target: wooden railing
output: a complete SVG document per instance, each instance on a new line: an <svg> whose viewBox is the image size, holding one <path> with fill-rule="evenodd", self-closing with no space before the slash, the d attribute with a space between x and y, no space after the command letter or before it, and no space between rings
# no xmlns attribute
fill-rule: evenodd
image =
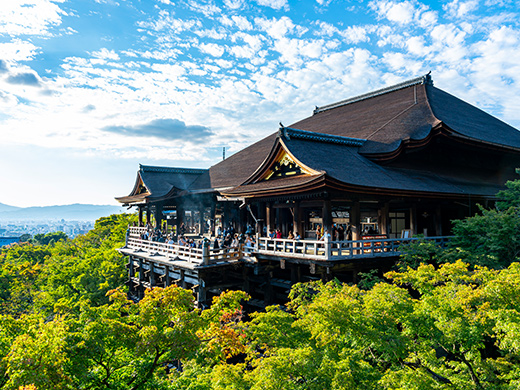
<svg viewBox="0 0 520 390"><path fill-rule="evenodd" d="M148 231L149 230L145 227L139 227L131 226L133 227L129 227L129 237L140 238L144 233Z"/></svg>
<svg viewBox="0 0 520 390"><path fill-rule="evenodd" d="M127 248L141 250L150 255L160 255L172 259L183 260L190 263L207 265L239 259L256 254L277 256L281 257L329 261L359 258L368 258L392 256L399 256L401 247L420 240L434 243L444 248L451 238L450 236L418 238L408 238L390 239L382 238L351 241L307 240L276 239L257 237L256 244L253 248L244 246L215 249L210 249L208 240L204 240L201 248L195 248L174 244L145 240L141 238L147 228L141 227L131 227L127 236Z"/></svg>
<svg viewBox="0 0 520 390"><path fill-rule="evenodd" d="M256 251L260 254L299 258L311 258L317 260L337 260L353 258L367 258L391 256L396 256L400 255L400 249L402 245L408 245L413 242L421 240L429 242L432 242L444 248L451 238L450 236L443 236L441 237L411 238L405 239L384 239L380 238L369 240L343 241L318 240L295 240L281 239L259 238Z"/></svg>
<svg viewBox="0 0 520 390"><path fill-rule="evenodd" d="M187 261L188 263L209 265L232 260L238 260L242 255L239 247L234 247L218 249L212 249L205 243L202 248L194 248L186 246L146 240L129 236L127 240L126 247L131 249L140 250L147 253L149 256L156 255L163 256L173 260L180 260Z"/></svg>

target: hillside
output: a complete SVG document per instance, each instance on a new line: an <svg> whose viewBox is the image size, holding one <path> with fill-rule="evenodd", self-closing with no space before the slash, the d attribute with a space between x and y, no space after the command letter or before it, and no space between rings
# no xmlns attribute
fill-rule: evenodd
<svg viewBox="0 0 520 390"><path fill-rule="evenodd" d="M121 207L108 205L100 205L78 204L54 206L20 208L3 204L0 204L0 220L7 221L34 220L32 221L42 220L46 221L53 220L77 220L84 221L95 220L101 217L124 212L126 210Z"/></svg>
<svg viewBox="0 0 520 390"><path fill-rule="evenodd" d="M18 210L21 208L13 206L12 206L1 203L0 204L0 213L5 212L13 211Z"/></svg>

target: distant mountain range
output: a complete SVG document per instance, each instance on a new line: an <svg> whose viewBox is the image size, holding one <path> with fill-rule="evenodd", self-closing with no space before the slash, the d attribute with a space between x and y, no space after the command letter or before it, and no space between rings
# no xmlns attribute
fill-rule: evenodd
<svg viewBox="0 0 520 390"><path fill-rule="evenodd" d="M118 206L102 205L78 204L54 206L36 207L30 207L24 208L7 205L0 203L0 220L4 221L31 220L38 221L60 220L93 221L101 217L113 214L123 213L127 211L126 209Z"/></svg>

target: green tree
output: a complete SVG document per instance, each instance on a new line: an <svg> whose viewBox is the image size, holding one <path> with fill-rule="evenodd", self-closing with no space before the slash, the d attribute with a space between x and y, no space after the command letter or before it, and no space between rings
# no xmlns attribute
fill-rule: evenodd
<svg viewBox="0 0 520 390"><path fill-rule="evenodd" d="M52 254L46 261L39 280L40 291L36 298L35 303L37 308L49 314L55 311L66 312L73 310L78 311L83 302L96 306L108 303L107 292L118 287L123 286L127 278L126 262L123 256L116 250L124 245L125 235L128 226L135 220L136 216L127 214L117 214L97 220L94 229L83 236L79 236L72 240L56 242L51 249Z"/></svg>
<svg viewBox="0 0 520 390"><path fill-rule="evenodd" d="M58 242L63 240L64 241L68 240L68 235L67 237L66 233L59 231L61 232L53 232L45 234L37 234L29 241L32 243L36 245L42 245L44 246Z"/></svg>

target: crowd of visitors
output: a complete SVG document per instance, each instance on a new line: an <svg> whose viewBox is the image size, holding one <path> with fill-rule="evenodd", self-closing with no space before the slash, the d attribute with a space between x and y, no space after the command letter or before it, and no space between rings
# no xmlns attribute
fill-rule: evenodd
<svg viewBox="0 0 520 390"><path fill-rule="evenodd" d="M178 237L173 231L168 233L166 229L154 228L148 223L146 231L139 237L144 240L174 244L194 248L202 248L203 238L187 232L191 231L183 224L181 224ZM245 233L237 233L232 225L223 229L220 225L216 227L215 236L211 238L210 248L215 249L243 246L252 247L256 245L254 232L254 228L250 225L248 225ZM323 229L323 226L317 225L315 232L316 240L324 240L324 236L328 236L330 240L337 241L352 240L352 233L350 225L346 224L333 224L331 232ZM270 239L286 239L298 241L302 239L298 232L289 231L286 237L284 237L280 228L264 231Z"/></svg>
<svg viewBox="0 0 520 390"><path fill-rule="evenodd" d="M181 226L177 240L175 240L175 236L173 232L168 233L164 230L147 225L147 229L141 234L140 239L149 241L180 245L181 246L195 248L202 248L203 238L199 236L192 237L188 237L186 233L187 229L183 229L183 224ZM212 249L219 249L233 247L237 247L241 245L248 247L253 247L255 244L254 232L250 226L246 229L246 234L242 234L236 233L234 228L230 227L222 230L220 226L217 229L216 235L212 240Z"/></svg>

